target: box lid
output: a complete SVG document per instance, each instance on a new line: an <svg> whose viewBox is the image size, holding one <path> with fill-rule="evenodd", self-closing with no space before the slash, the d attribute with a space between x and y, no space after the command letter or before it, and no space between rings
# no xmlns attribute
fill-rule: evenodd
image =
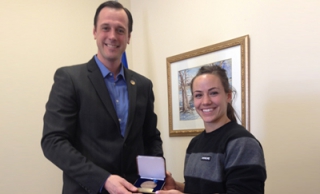
<svg viewBox="0 0 320 194"><path fill-rule="evenodd" d="M165 174L165 160L163 157L151 156L144 156L141 155L137 156L137 161L139 174L141 178L154 179L160 180L164 180L166 175Z"/></svg>

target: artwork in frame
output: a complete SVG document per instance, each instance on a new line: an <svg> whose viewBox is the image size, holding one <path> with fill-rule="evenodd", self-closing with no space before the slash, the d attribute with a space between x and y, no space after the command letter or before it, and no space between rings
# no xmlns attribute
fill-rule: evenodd
<svg viewBox="0 0 320 194"><path fill-rule="evenodd" d="M169 134L170 137L179 136L195 136L204 130L204 125L202 120L197 113L193 105L191 98L190 83L200 67L206 65L219 65L226 70L229 81L231 84L233 92L233 97L232 104L238 117L238 123L242 124L249 131L249 57L249 35L245 35L240 37L219 43L194 50L173 56L167 58L168 97Z"/></svg>

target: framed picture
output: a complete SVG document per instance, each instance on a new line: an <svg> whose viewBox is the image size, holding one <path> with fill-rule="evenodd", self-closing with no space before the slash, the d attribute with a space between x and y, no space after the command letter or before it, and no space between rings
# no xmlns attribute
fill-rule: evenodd
<svg viewBox="0 0 320 194"><path fill-rule="evenodd" d="M236 112L238 119L238 123L242 124L249 131L249 48L249 35L245 35L237 38L212 45L173 56L167 58L167 67L169 111L169 136L193 136L198 134L204 130L204 125L202 120L197 113L193 105L191 98L190 83L200 67L206 65L219 65L226 70L229 81L231 83L233 92L232 104Z"/></svg>

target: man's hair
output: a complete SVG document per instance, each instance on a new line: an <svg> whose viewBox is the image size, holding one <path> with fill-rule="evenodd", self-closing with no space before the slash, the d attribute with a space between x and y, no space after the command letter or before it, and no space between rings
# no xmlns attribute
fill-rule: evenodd
<svg viewBox="0 0 320 194"><path fill-rule="evenodd" d="M122 9L126 12L128 19L128 25L129 33L131 33L132 32L133 20L132 16L129 10L123 6L123 5L116 1L107 1L103 3L97 8L94 18L94 26L96 27L99 14L103 8L107 7L117 9Z"/></svg>

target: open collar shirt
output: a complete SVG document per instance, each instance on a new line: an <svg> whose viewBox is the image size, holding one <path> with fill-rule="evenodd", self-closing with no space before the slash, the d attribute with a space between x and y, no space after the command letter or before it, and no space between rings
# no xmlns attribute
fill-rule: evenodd
<svg viewBox="0 0 320 194"><path fill-rule="evenodd" d="M119 74L118 74L115 79L113 73L109 71L97 57L96 54L94 57L97 64L101 72L110 95L112 102L117 114L120 126L122 136L124 136L127 122L128 114L128 107L129 103L128 98L128 92L125 78L124 73L123 65L121 63L121 66Z"/></svg>

